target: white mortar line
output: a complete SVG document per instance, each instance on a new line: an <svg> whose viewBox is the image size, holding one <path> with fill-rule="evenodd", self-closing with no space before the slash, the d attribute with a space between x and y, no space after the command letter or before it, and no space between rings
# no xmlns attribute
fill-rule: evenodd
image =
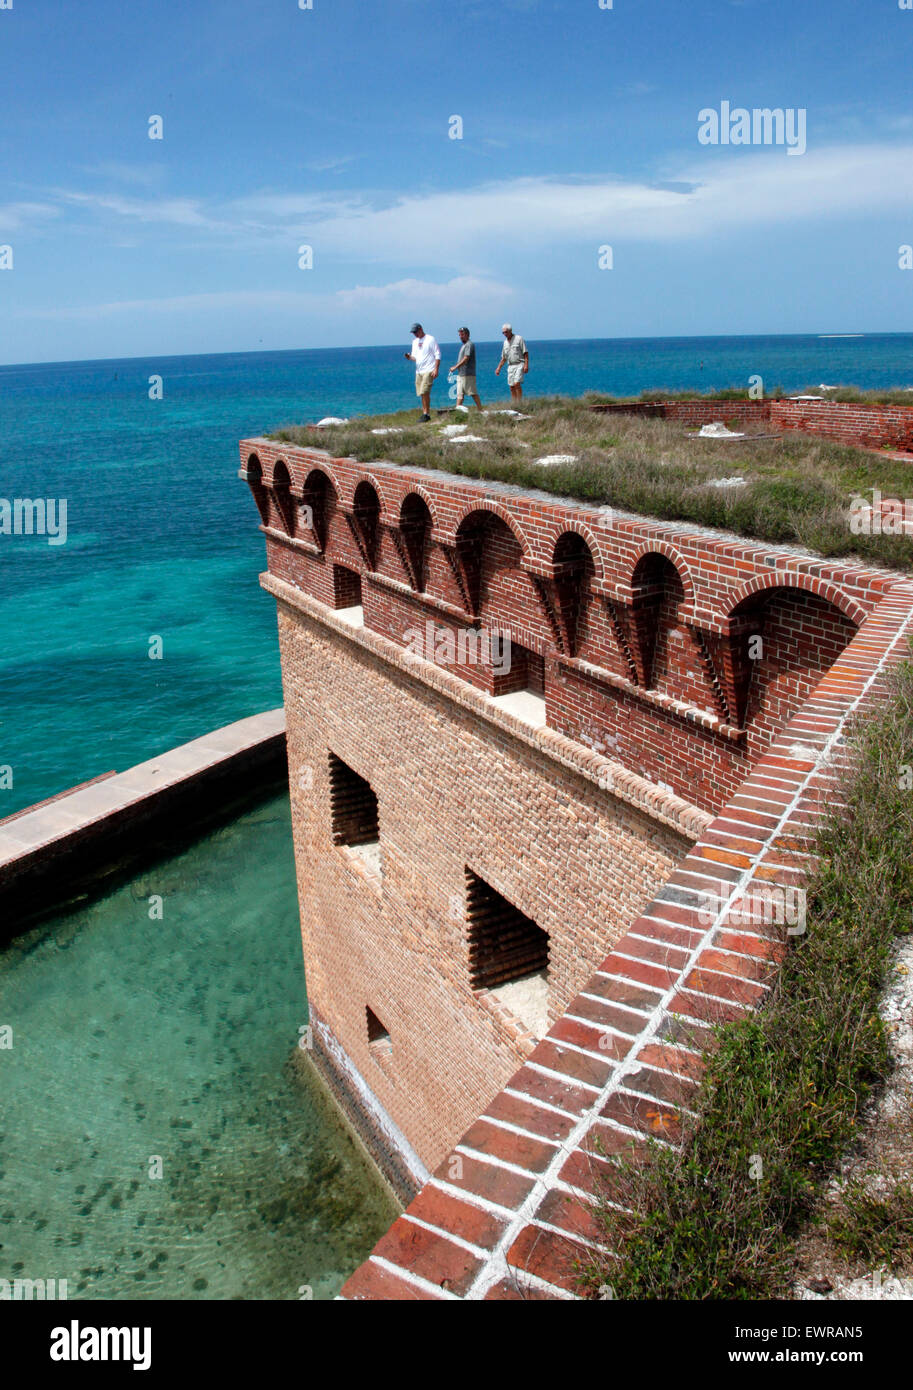
<svg viewBox="0 0 913 1390"><path fill-rule="evenodd" d="M574 1014L569 1011L561 1015L561 1020L568 1019L590 1028L601 1035L610 1035L625 1039L631 1036L623 1033L608 1025L601 1025L590 1019L586 1019L579 1015ZM587 995L586 997L592 999L598 996ZM561 1046L570 1046L562 1041Z"/></svg>
<svg viewBox="0 0 913 1390"><path fill-rule="evenodd" d="M485 1248L481 1247L454 1233L407 1212L403 1213L400 1219L405 1220L446 1240L463 1249L475 1257L483 1260L487 1259L489 1251Z"/></svg>
<svg viewBox="0 0 913 1390"><path fill-rule="evenodd" d="M428 1186L435 1187L449 1196L473 1206L482 1211L499 1219L510 1218L513 1214L513 1209L494 1202L478 1193L464 1189L437 1177L430 1179Z"/></svg>
<svg viewBox="0 0 913 1390"><path fill-rule="evenodd" d="M527 1137L552 1146L556 1146L558 1141L541 1135L533 1131L525 1129L509 1121L485 1114L485 1122L508 1132Z"/></svg>
<svg viewBox="0 0 913 1390"><path fill-rule="evenodd" d="M564 1073L527 1060L525 1063L525 1067L546 1077L555 1079L569 1087L579 1086L586 1090L598 1093L600 1088L590 1083L586 1083Z"/></svg>
<svg viewBox="0 0 913 1390"><path fill-rule="evenodd" d="M460 1296L431 1282L400 1265L394 1263L383 1257L372 1254L368 1258L368 1262L376 1264L387 1272L394 1275L399 1279L420 1289L431 1293L435 1296L451 1301L460 1301Z"/></svg>
<svg viewBox="0 0 913 1390"><path fill-rule="evenodd" d="M578 1118L577 1114L562 1109L558 1106L547 1102L511 1087L505 1087L502 1092L528 1104L532 1104L567 1119L575 1120ZM487 1115L483 1114L479 1119L488 1119Z"/></svg>
<svg viewBox="0 0 913 1390"><path fill-rule="evenodd" d="M718 950L723 954L731 955L737 958L756 962L768 958L734 950L734 948L718 945L714 948ZM768 938L759 937L756 933L750 932L741 932L740 930L739 934L752 936L759 940L764 940ZM637 939L648 940L655 942L655 938L640 937L638 933ZM682 950L686 948L677 947L673 949ZM739 930L732 927L733 931ZM632 931L631 936L635 935ZM742 977L732 977L735 978L744 978Z"/></svg>
<svg viewBox="0 0 913 1390"><path fill-rule="evenodd" d="M455 1145L452 1152L462 1154L474 1160L492 1167L501 1168L513 1174L524 1178L528 1181L534 1180L534 1174L528 1169L493 1155L472 1148L468 1144L460 1143Z"/></svg>

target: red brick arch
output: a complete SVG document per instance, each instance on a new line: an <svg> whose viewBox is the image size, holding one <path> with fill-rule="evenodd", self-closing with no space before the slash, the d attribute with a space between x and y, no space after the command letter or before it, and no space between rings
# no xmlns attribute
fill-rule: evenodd
<svg viewBox="0 0 913 1390"><path fill-rule="evenodd" d="M457 517L454 527L454 534L459 531L460 527L469 516L477 512L484 511L494 513L505 523L519 544L523 558L527 559L531 558L531 548L529 542L516 520L506 508L501 504L488 499L484 499L467 505Z"/></svg>
<svg viewBox="0 0 913 1390"><path fill-rule="evenodd" d="M340 499L345 509L350 510L354 505L354 499L355 493L360 484L367 483L373 488L378 498L380 508L379 515L379 520L384 523L390 521L390 506L392 499L388 497L385 489L374 474L366 470L352 474L348 481L345 496L340 495Z"/></svg>
<svg viewBox="0 0 913 1390"><path fill-rule="evenodd" d="M256 452L252 452L247 456L246 467L248 474L248 484L259 514L261 523L266 526L269 521L269 499L263 477L263 469L261 461Z"/></svg>
<svg viewBox="0 0 913 1390"><path fill-rule="evenodd" d="M837 608L858 627L867 619L868 613L860 603L847 595L835 584L817 577L794 572L774 571L768 574L756 576L747 581L736 590L732 597L727 617L733 616L737 609L757 594L774 589L800 590L811 593L829 602Z"/></svg>
<svg viewBox="0 0 913 1390"><path fill-rule="evenodd" d="M408 490L403 496L399 504L397 518L401 517L403 507L410 496L414 495L420 497L425 503L428 508L431 517L433 530L437 530L439 523L438 513L432 498L426 489L417 484L409 486Z"/></svg>
<svg viewBox="0 0 913 1390"><path fill-rule="evenodd" d="M657 541L639 545L633 555L628 580L629 585L633 582L634 572L640 560L652 554L658 554L669 560L676 570L683 587L685 602L691 604L695 602L694 584L689 567L681 553L672 545L664 541Z"/></svg>
<svg viewBox="0 0 913 1390"><path fill-rule="evenodd" d="M329 484L334 498L339 502L339 493L336 479L330 470L320 463L313 462L307 469L302 478L301 485L302 490L307 484L312 475L316 473L322 474Z"/></svg>
<svg viewBox="0 0 913 1390"><path fill-rule="evenodd" d="M553 560L556 548L563 536L569 533L576 533L585 541L590 551L594 564L595 577L601 579L605 577L605 559L597 538L590 528L583 523L575 520L570 520L555 532L549 560Z"/></svg>
<svg viewBox="0 0 913 1390"><path fill-rule="evenodd" d="M288 476L290 486L294 485L292 471L287 460L281 456L277 456L273 461L270 470L268 478L264 470L263 480L264 486L271 489L275 487L275 477L276 471L280 466L284 467Z"/></svg>

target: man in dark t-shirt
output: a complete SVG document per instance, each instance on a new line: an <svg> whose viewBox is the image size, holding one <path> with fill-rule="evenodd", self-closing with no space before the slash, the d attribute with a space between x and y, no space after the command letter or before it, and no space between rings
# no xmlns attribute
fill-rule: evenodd
<svg viewBox="0 0 913 1390"><path fill-rule="evenodd" d="M464 395L470 395L480 411L482 404L477 390L476 375L476 350L467 326L457 330L461 345L457 363L449 369L449 374L456 373L457 397L456 404L459 406L463 404Z"/></svg>

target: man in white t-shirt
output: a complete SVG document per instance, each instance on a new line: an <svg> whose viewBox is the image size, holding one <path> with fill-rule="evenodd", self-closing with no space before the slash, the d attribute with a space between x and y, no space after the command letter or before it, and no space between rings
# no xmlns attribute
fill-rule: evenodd
<svg viewBox="0 0 913 1390"><path fill-rule="evenodd" d="M416 380L416 393L420 398L422 406L421 420L425 422L430 421L430 400L432 384L439 372L441 356L440 348L432 335L426 334L420 323L414 323L411 328L414 339L411 351L404 353L404 358L415 360Z"/></svg>

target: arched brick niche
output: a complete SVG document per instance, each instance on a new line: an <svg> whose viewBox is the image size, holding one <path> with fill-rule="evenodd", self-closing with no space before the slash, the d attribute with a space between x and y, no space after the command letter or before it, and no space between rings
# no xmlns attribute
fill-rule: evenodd
<svg viewBox="0 0 913 1390"><path fill-rule="evenodd" d="M803 586L779 585L763 589L743 599L730 614L731 635L728 642L732 665L728 683L738 722L749 729L751 753L755 758L802 705L823 676L837 660L857 632L857 623L836 604Z"/></svg>
<svg viewBox="0 0 913 1390"><path fill-rule="evenodd" d="M296 530L296 510L291 494L291 477L286 463L281 459L276 461L273 471L272 486L270 492L270 505L269 524L293 538Z"/></svg>
<svg viewBox="0 0 913 1390"><path fill-rule="evenodd" d="M427 502L419 494L412 492L404 500L400 509L399 532L403 547L403 556L412 587L419 593L426 589L428 574L428 562L432 517Z"/></svg>
<svg viewBox="0 0 913 1390"><path fill-rule="evenodd" d="M638 683L646 688L664 684L675 659L670 649L670 633L678 629L678 613L686 598L684 584L677 568L667 556L658 552L649 552L638 559L631 578L632 600L632 623L635 640L633 652L638 676Z"/></svg>
<svg viewBox="0 0 913 1390"><path fill-rule="evenodd" d="M263 471L261 462L257 454L251 454L246 461L246 477L262 523L267 525L269 521L269 496L263 482Z"/></svg>
<svg viewBox="0 0 913 1390"><path fill-rule="evenodd" d="M521 568L523 550L520 540L508 524L496 512L480 509L469 512L462 520L457 530L456 549L464 584L468 610L486 622L496 620L507 626L517 611L517 603L522 594L527 600L530 595L528 578Z"/></svg>
<svg viewBox="0 0 913 1390"><path fill-rule="evenodd" d="M577 531L567 531L557 538L552 557L556 603L566 653L573 657L586 649L591 625L592 583L595 572L595 563L591 549L584 537Z"/></svg>
<svg viewBox="0 0 913 1390"><path fill-rule="evenodd" d="M355 488L351 517L355 534L367 569L372 571L377 569L380 539L380 520L381 508L379 495L373 485L363 479Z"/></svg>
<svg viewBox="0 0 913 1390"><path fill-rule="evenodd" d="M336 490L328 477L322 470L315 469L308 474L302 486L299 530L323 552L327 545L330 517L337 504Z"/></svg>

